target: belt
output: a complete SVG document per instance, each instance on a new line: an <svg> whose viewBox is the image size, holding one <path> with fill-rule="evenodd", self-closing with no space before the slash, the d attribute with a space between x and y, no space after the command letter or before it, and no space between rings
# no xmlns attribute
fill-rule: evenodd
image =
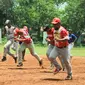
<svg viewBox="0 0 85 85"><path fill-rule="evenodd" d="M61 49L63 48L66 48L68 46L63 46L65 47L57 47Z"/></svg>

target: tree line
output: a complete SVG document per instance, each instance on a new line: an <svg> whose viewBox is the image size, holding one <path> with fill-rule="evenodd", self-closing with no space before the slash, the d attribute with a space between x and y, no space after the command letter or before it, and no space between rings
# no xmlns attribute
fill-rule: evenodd
<svg viewBox="0 0 85 85"><path fill-rule="evenodd" d="M5 20L8 19L10 19L15 26L22 27L23 25L27 25L29 29L31 27L33 31L37 33L37 36L35 36L39 39L41 38L40 27L45 26L45 24L49 24L51 27L51 22L54 17L59 17L61 19L62 23L63 26L68 29L72 29L74 32L75 33L79 36L85 29L85 24L84 26L85 20L85 8L84 10L85 4L85 0L72 0L74 1L70 0L0 0L0 27L3 28Z"/></svg>

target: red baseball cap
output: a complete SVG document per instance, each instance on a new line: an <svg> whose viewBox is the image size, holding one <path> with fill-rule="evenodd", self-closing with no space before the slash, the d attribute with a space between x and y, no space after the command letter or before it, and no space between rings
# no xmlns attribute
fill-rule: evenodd
<svg viewBox="0 0 85 85"><path fill-rule="evenodd" d="M58 18L54 18L51 23L54 24L60 23L62 21Z"/></svg>

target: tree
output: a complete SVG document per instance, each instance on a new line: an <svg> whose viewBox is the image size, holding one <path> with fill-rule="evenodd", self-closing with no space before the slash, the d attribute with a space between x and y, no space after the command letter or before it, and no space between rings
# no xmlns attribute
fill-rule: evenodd
<svg viewBox="0 0 85 85"><path fill-rule="evenodd" d="M66 21L63 23L67 25L65 26L71 29L75 32L80 32L81 31L82 32L83 31L85 27L84 22L85 24L85 10L84 12L85 1L83 0L74 0L73 2L70 0L71 1L67 1L67 5L68 4L65 9L64 14L66 16L63 17L63 21Z"/></svg>
<svg viewBox="0 0 85 85"><path fill-rule="evenodd" d="M5 20L7 19L11 19L12 15L11 17L12 13L11 15L12 11L13 1L11 0L0 0L0 26L3 26Z"/></svg>
<svg viewBox="0 0 85 85"><path fill-rule="evenodd" d="M16 2L13 10L14 14L13 12L14 16L14 20L15 20L17 25L20 26L24 25L25 24L29 26L33 27L34 30L37 30L37 34L39 38L40 36L40 27L46 25L44 24L50 23L53 17L57 16L57 12L56 7L54 4L54 1L53 0L49 0L49 2L46 0L16 0Z"/></svg>

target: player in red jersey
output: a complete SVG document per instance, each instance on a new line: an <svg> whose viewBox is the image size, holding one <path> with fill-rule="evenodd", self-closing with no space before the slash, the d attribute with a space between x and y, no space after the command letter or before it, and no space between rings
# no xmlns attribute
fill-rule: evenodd
<svg viewBox="0 0 85 85"><path fill-rule="evenodd" d="M72 78L72 71L70 59L70 54L68 48L68 46L69 42L68 44L69 36L68 31L63 27L61 26L61 22L59 18L54 18L52 21L52 23L54 27L55 31L54 35L55 41L55 46L52 51L49 57L51 62L53 63L56 68L53 73L55 74L59 72L61 69L61 68L57 61L56 60L56 56L64 56L62 58L64 62L67 72L67 75L66 80L71 80Z"/></svg>
<svg viewBox="0 0 85 85"><path fill-rule="evenodd" d="M34 46L33 41L29 35L29 34L25 28L18 30L17 34L18 32L18 36L20 36L20 38L15 38L16 41L22 42L22 43L18 51L18 56L19 54L18 59L18 66L17 64L18 67L23 66L22 59L22 51L26 48L28 48L32 56L33 55L38 61L40 66L42 66L42 60L35 51L34 48Z"/></svg>
<svg viewBox="0 0 85 85"><path fill-rule="evenodd" d="M47 33L47 37L46 40L48 44L48 48L46 53L48 60L49 58L49 56L51 52L55 45L54 34L54 28L50 28L49 25L47 25L44 27L45 28L41 30L44 31ZM51 62L50 69L53 69L54 67L54 66Z"/></svg>

